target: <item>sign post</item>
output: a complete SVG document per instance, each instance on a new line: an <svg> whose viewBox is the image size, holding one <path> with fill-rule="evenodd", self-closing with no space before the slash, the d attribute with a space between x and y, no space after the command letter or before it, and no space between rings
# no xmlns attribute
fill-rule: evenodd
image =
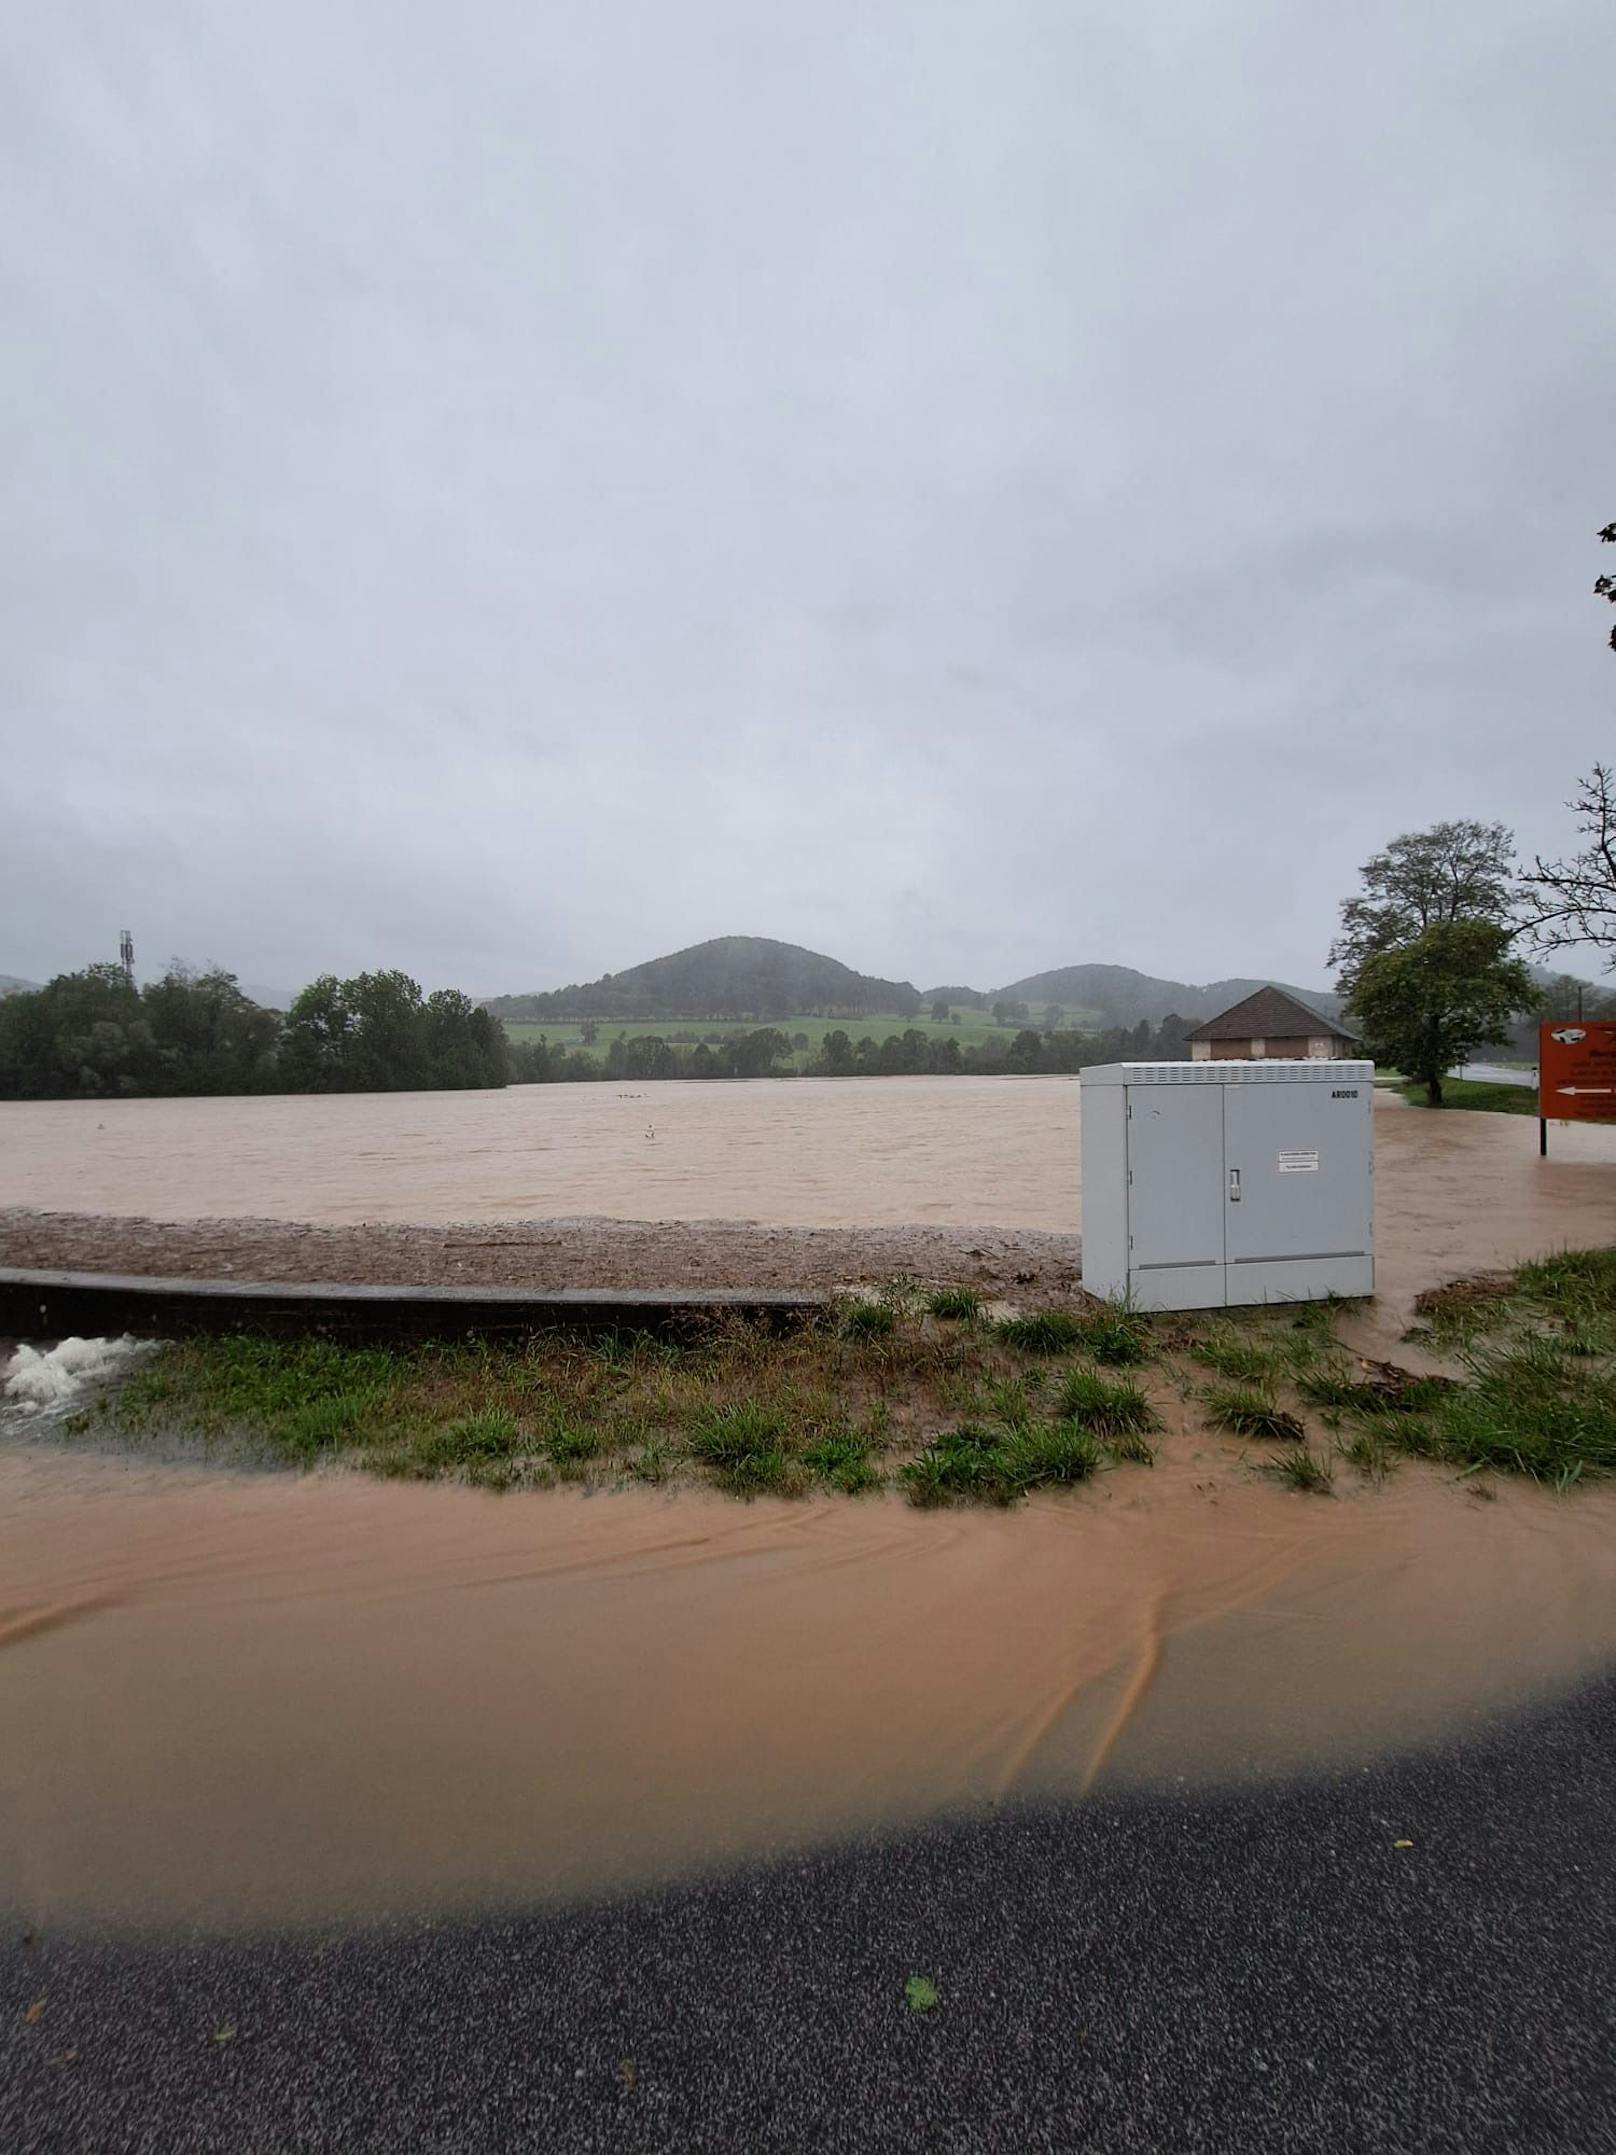
<svg viewBox="0 0 1616 2155"><path fill-rule="evenodd" d="M1548 1120L1616 1121L1616 1022L1579 1020L1545 1023L1540 1027L1539 1092L1540 1156L1546 1155Z"/></svg>

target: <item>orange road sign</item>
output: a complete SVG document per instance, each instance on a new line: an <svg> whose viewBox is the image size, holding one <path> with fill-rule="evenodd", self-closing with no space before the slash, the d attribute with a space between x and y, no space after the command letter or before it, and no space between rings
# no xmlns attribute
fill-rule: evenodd
<svg viewBox="0 0 1616 2155"><path fill-rule="evenodd" d="M1546 1124L1548 1120L1616 1121L1616 1022L1585 1020L1547 1022L1540 1027L1539 1097L1542 1149L1546 1149Z"/></svg>

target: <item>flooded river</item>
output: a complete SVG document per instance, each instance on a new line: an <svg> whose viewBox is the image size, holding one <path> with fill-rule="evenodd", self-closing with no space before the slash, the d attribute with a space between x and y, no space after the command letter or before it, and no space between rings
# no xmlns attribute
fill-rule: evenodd
<svg viewBox="0 0 1616 2155"><path fill-rule="evenodd" d="M0 1203L172 1219L244 1215L332 1224L602 1215L617 1218L741 1218L809 1226L944 1221L1069 1229L1075 1224L1079 1178L1076 1079L899 1079L665 1083L621 1090L607 1083L512 1087L498 1092L0 1104Z"/></svg>

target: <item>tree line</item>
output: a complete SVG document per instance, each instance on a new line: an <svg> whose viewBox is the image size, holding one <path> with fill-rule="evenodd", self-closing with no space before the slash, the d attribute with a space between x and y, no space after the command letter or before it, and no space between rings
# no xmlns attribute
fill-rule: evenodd
<svg viewBox="0 0 1616 2155"><path fill-rule="evenodd" d="M528 1083L789 1077L800 1074L832 1078L913 1075L1022 1075L1072 1073L1097 1063L1126 1059L1182 1059L1187 1053L1189 1021L1172 1013L1153 1028L1147 1021L1090 1034L1026 1026L1007 1039L965 1044L952 1035L936 1036L913 1026L879 1039L835 1029L826 1034L817 1052L799 1064L808 1042L768 1026L717 1041L685 1045L661 1035L618 1036L606 1044L604 1053L544 1041L511 1043L509 1054L511 1082Z"/></svg>
<svg viewBox="0 0 1616 2155"><path fill-rule="evenodd" d="M481 1088L507 1083L507 1043L499 1022L455 989L427 994L401 971L365 973L346 980L324 975L301 992L285 1017L248 999L232 974L216 969L194 971L176 961L159 981L138 988L119 965L99 964L55 978L42 988L0 997L0 1099L39 1099Z"/></svg>
<svg viewBox="0 0 1616 2155"><path fill-rule="evenodd" d="M1177 1057L1184 1053L1188 1022L1178 1017L1087 1035L1057 1029L1054 1009L1042 1033L1030 1025L1000 1039L969 1045L911 1027L878 1040L832 1029L810 1059L807 1038L766 1025L714 1042L681 1043L656 1035L614 1037L600 1051L508 1039L498 1019L458 990L424 991L398 970L319 978L301 992L285 1015L252 1002L228 971L192 969L175 961L159 981L138 988L116 964L98 964L0 999L0 1098L16 1100L490 1088L516 1083L750 1079L808 1074L833 1077L1060 1073L1127 1056Z"/></svg>

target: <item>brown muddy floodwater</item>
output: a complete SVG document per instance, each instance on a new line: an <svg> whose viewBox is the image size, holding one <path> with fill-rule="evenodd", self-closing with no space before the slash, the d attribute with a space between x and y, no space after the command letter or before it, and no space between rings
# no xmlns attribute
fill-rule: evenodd
<svg viewBox="0 0 1616 2155"><path fill-rule="evenodd" d="M1075 1226L1078 1184L1076 1079L893 1079L519 1086L495 1092L0 1104L0 1204L169 1219L247 1215L327 1224L602 1215L638 1219L740 1218L800 1226L948 1221L1069 1229Z"/></svg>
<svg viewBox="0 0 1616 2155"><path fill-rule="evenodd" d="M0 1455L0 1898L39 1922L237 1927L531 1903L643 1882L998 1800L1186 1780L1200 1784L1348 1764L1450 1731L1596 1671L1616 1655L1616 1500L1597 1490L1565 1501L1512 1485L1490 1500L1415 1467L1323 1502L1256 1482L1233 1443L1180 1433L1157 1465L1007 1513L914 1511L895 1499L747 1505L693 1493L507 1496L324 1477L227 1476L12 1441Z"/></svg>
<svg viewBox="0 0 1616 2155"><path fill-rule="evenodd" d="M1616 1660L1616 1494L1462 1485L1410 1463L1377 1487L1342 1469L1333 1500L1295 1496L1255 1477L1238 1444L1181 1427L1158 1462L1005 1513L913 1511L894 1498L746 1505L697 1492L510 1495L167 1466L39 1439L14 1422L0 1431L0 1901L46 1921L235 1927L544 1901L678 1874L1001 1799L1312 1771L1428 1740L1606 1669ZM1078 1220L1078 1090L1070 1081L893 1081L519 1089L498 1094L0 1107L0 1205L179 1221L247 1214L283 1221L742 1220L850 1229L920 1223L1071 1232ZM1419 1287L1568 1244L1616 1241L1616 1129L1559 1130L1543 1164L1530 1118L1421 1115L1392 1102L1376 1116L1380 1298L1350 1321L1354 1340L1385 1352ZM118 1268L126 1228L108 1216L73 1228L72 1258ZM566 1261L587 1278L589 1237L565 1230ZM735 1263L782 1237L727 1244Z"/></svg>

